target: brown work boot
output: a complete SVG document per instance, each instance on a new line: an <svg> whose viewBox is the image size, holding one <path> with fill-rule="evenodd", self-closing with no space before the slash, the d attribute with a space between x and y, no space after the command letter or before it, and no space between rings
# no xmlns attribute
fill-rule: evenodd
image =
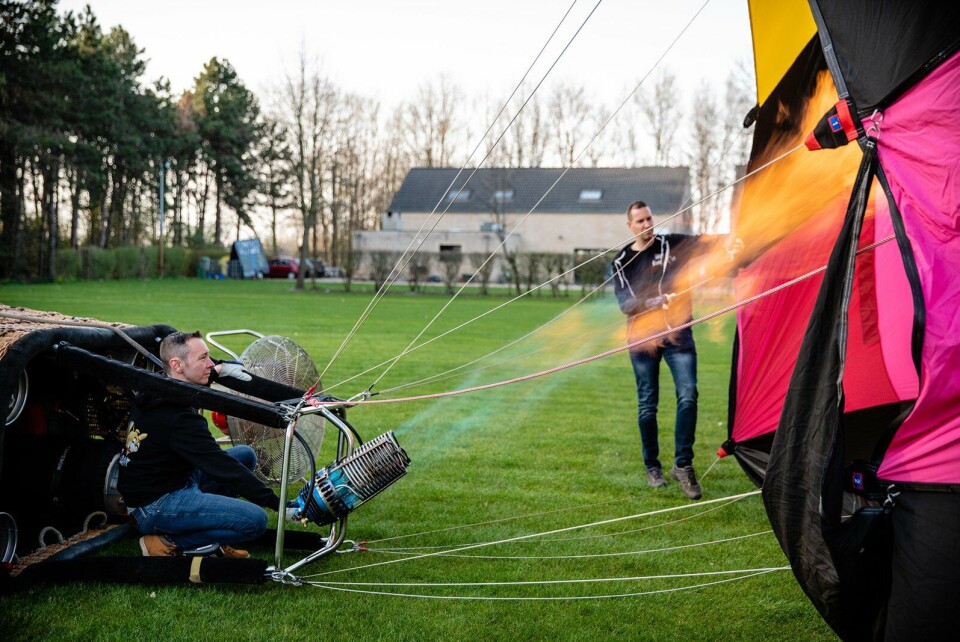
<svg viewBox="0 0 960 642"><path fill-rule="evenodd" d="M239 559L245 559L250 557L249 551L236 549L226 545L221 545L220 549L224 558Z"/></svg>
<svg viewBox="0 0 960 642"><path fill-rule="evenodd" d="M668 481L664 478L661 467L656 466L647 469L646 476L648 486L652 488L661 488L668 485Z"/></svg>
<svg viewBox="0 0 960 642"><path fill-rule="evenodd" d="M689 465L682 467L674 465L671 471L671 477L680 482L682 488L686 496L690 499L700 499L702 496L702 489L697 480L693 466Z"/></svg>
<svg viewBox="0 0 960 642"><path fill-rule="evenodd" d="M158 535L145 535L139 539L140 546L143 556L154 557L179 556L180 553L177 547L163 537Z"/></svg>

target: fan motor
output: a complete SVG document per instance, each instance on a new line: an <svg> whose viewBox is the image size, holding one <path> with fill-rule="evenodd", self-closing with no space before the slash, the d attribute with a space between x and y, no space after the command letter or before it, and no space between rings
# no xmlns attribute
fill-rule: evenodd
<svg viewBox="0 0 960 642"><path fill-rule="evenodd" d="M297 498L297 517L321 525L332 524L395 482L406 473L410 460L406 453L399 445L392 430L363 445L347 457L320 470L313 481L302 488Z"/></svg>

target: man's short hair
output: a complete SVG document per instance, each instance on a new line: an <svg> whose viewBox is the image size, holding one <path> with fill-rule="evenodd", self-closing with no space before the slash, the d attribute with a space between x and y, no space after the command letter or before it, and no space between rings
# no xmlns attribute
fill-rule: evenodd
<svg viewBox="0 0 960 642"><path fill-rule="evenodd" d="M645 202L641 200L637 200L629 205L626 210L626 213L629 221L631 217L630 212L634 209L646 208L649 206Z"/></svg>
<svg viewBox="0 0 960 642"><path fill-rule="evenodd" d="M192 332L175 332L168 335L161 341L159 350L160 358L163 364L164 370L169 376L170 373L170 360L174 358L185 359L189 351L187 344L190 339L195 338L202 338L199 330Z"/></svg>

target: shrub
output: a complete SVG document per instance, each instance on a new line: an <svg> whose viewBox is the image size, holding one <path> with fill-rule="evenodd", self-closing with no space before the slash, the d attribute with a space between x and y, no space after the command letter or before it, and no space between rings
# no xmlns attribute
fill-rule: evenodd
<svg viewBox="0 0 960 642"><path fill-rule="evenodd" d="M106 280L112 278L115 268L115 253L95 246L86 246L81 251L84 258L82 272L84 278L95 280Z"/></svg>
<svg viewBox="0 0 960 642"><path fill-rule="evenodd" d="M117 279L125 279L138 278L140 274L140 266L141 254L139 246L121 246L112 250L115 256L115 263L114 274Z"/></svg>
<svg viewBox="0 0 960 642"><path fill-rule="evenodd" d="M58 281L71 281L80 279L82 275L82 257L80 251L76 249L69 248L58 251L57 262L56 268Z"/></svg>
<svg viewBox="0 0 960 642"><path fill-rule="evenodd" d="M140 278L148 279L157 278L158 274L159 250L158 246L149 246L143 248L141 253L140 274ZM166 251L165 258L166 260Z"/></svg>
<svg viewBox="0 0 960 642"><path fill-rule="evenodd" d="M167 247L164 252L164 277L181 277L191 275L190 268L192 252L182 247ZM197 273L194 267L192 274ZM195 261L192 262L195 266Z"/></svg>

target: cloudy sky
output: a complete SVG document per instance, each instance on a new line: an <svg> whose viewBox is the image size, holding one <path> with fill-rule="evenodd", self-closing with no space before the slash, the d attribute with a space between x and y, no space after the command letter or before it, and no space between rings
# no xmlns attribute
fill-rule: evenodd
<svg viewBox="0 0 960 642"><path fill-rule="evenodd" d="M552 72L548 82L569 81L584 85L595 99L610 104L620 101L653 66L695 14L700 13L660 65L671 68L688 94L703 80L719 87L736 62L751 64L747 0L594 0L367 0L360 2L313 0L172 0L149 2L141 0L60 0L60 11L78 11L88 3L105 28L120 24L131 33L149 61L147 81L165 75L177 91L189 87L205 62L214 56L229 59L247 85L258 93L267 89L293 67L301 50L318 60L324 72L342 86L390 105L412 96L417 86L445 74L472 96L505 97L521 77L572 3L572 10L531 75L539 79L592 10L592 16Z"/></svg>

